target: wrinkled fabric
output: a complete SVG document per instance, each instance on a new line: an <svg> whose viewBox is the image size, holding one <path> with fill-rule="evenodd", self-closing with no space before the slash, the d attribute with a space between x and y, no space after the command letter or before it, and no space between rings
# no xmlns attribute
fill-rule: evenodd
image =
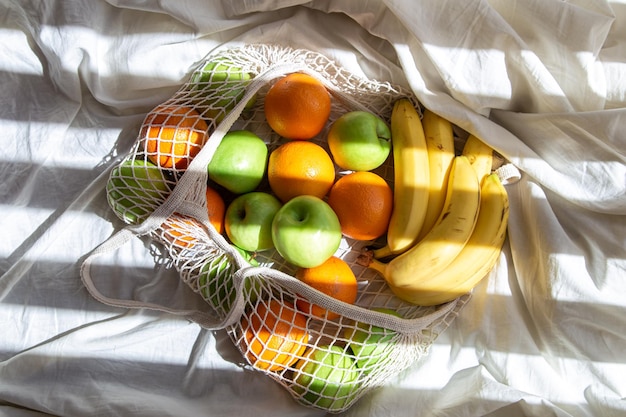
<svg viewBox="0 0 626 417"><path fill-rule="evenodd" d="M260 373L243 370L241 357L224 331L208 331L188 321L160 312L114 308L93 300L80 281L79 268L86 255L123 226L107 205L104 188L109 170L129 151L145 113L174 94L204 57L219 48L255 42L271 43L319 51L359 76L391 82L411 89L423 105L484 140L521 171L521 181L507 186L512 207L507 242L496 268L479 284L467 306L430 349L430 353L386 385L371 391L343 415L349 416L617 416L626 414L626 194L626 1L495 0L237 1L182 0L153 2L126 0L52 1L0 1L0 120L3 136L0 155L0 416L320 416L326 413L299 405L278 385ZM172 265L159 263L159 247L137 238L100 262L98 287L109 296L160 303L171 308L202 308L203 301L181 281Z"/></svg>

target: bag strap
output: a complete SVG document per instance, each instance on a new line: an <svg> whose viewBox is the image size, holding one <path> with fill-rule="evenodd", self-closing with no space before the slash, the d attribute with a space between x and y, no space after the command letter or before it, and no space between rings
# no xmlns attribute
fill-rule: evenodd
<svg viewBox="0 0 626 417"><path fill-rule="evenodd" d="M204 311L175 309L158 304L143 301L119 299L106 296L95 286L91 273L91 268L94 260L99 256L121 248L136 235L128 228L124 228L116 233L91 252L81 265L80 273L82 281L88 291L95 299L104 304L115 307L119 307L129 309L146 309L156 311L164 312L183 317L197 323L201 326L210 329L215 329L222 328L223 324L220 322L216 322L216 316Z"/></svg>

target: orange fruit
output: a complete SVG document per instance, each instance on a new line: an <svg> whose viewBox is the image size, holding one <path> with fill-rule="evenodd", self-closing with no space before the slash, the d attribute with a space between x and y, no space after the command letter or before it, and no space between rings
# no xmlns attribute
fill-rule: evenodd
<svg viewBox="0 0 626 417"><path fill-rule="evenodd" d="M192 217L187 216L176 213L170 217L163 223L163 238L174 245L185 248L192 248L198 239L198 233L205 233L202 223ZM223 233L224 229L225 202L219 193L208 186L206 191L207 209L209 221L219 233Z"/></svg>
<svg viewBox="0 0 626 417"><path fill-rule="evenodd" d="M329 118L331 109L331 100L330 95L325 86L315 78L309 75L301 73L291 73L280 79L269 89L264 100L264 109L266 121L274 131L285 138L292 139L306 140L312 138L321 132Z"/></svg>
<svg viewBox="0 0 626 417"><path fill-rule="evenodd" d="M145 149L150 160L160 168L186 169L191 161L198 153L208 138L208 125L193 108L185 106L161 105L156 108L147 115L141 129L141 136L145 141Z"/></svg>
<svg viewBox="0 0 626 417"><path fill-rule="evenodd" d="M200 222L193 218L176 213L167 219L162 226L163 230L163 234L162 237L173 245L184 248L192 248L198 240L198 231L203 230Z"/></svg>
<svg viewBox="0 0 626 417"><path fill-rule="evenodd" d="M350 304L354 304L357 297L357 280L349 265L343 260L335 256L331 256L327 261L318 266L310 268L301 268L296 271L296 278L327 295ZM296 302L297 308L304 312L309 312L314 315L321 318L325 317L330 320L339 317L339 314L325 309L317 305L313 304L302 298L298 298Z"/></svg>
<svg viewBox="0 0 626 417"><path fill-rule="evenodd" d="M306 326L307 322L306 316L296 310L294 305L286 304L274 299L268 302L260 302L248 315L244 316L241 323L244 331L244 336L242 349L252 365L260 369L272 371L278 371L296 363L306 349L309 336Z"/></svg>
<svg viewBox="0 0 626 417"><path fill-rule="evenodd" d="M311 195L323 198L333 185L335 178L335 171L333 162L328 152L319 145L312 142L302 141L291 141L281 145L270 153L267 172L269 184L275 195L281 200L285 202L298 195Z"/></svg>
<svg viewBox="0 0 626 417"><path fill-rule="evenodd" d="M339 219L344 236L358 240L373 240L383 235L387 230L393 206L393 193L391 188L381 176L370 171L358 171L346 175L338 179L332 187L328 196L328 203L333 209Z"/></svg>
<svg viewBox="0 0 626 417"><path fill-rule="evenodd" d="M206 192L207 207L209 222L211 223L218 233L222 234L224 230L225 203L223 199L219 193L214 189L210 187L207 187Z"/></svg>

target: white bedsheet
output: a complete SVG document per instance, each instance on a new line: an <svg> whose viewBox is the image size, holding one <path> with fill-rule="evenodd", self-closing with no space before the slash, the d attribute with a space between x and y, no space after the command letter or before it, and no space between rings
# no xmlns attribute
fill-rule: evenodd
<svg viewBox="0 0 626 417"><path fill-rule="evenodd" d="M479 286L461 314L437 340L427 356L386 385L366 395L345 413L349 416L626 416L626 29L625 0L489 0L279 1L1 0L0 5L0 231L0 416L321 416L325 413L296 404L283 388L260 373L241 369L241 357L223 331L210 331L166 313L108 307L90 296L80 281L79 268L87 253L123 226L108 207L103 189L109 170L129 150L145 113L177 91L201 59L217 48L253 42L273 43L322 52L354 73L410 87L424 105L485 140L522 171L521 181L508 186L511 203L509 238L497 267ZM158 302L173 308L202 308L203 301L182 283L171 265L156 265L148 247L138 240L107 258L99 288L109 296Z"/></svg>

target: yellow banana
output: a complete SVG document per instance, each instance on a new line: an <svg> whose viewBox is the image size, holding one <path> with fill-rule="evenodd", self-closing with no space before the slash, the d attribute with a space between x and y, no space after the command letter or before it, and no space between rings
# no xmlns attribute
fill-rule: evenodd
<svg viewBox="0 0 626 417"><path fill-rule="evenodd" d="M449 172L452 161L455 156L453 131L452 124L444 118L426 109L423 115L422 122L426 140L429 162L429 193L427 209L421 231L418 236L418 241L422 239L432 228L442 211L446 194L447 182Z"/></svg>
<svg viewBox="0 0 626 417"><path fill-rule="evenodd" d="M420 301L420 282L426 280L431 276L439 273L444 269L458 256L473 232L478 215L480 200L480 188L477 177L467 158L463 156L454 157L450 171L444 208L436 224L424 238L410 249L393 259L387 264L371 258L367 266L380 272L391 289L398 297L408 302L415 304Z"/></svg>
<svg viewBox="0 0 626 417"><path fill-rule="evenodd" d="M509 202L507 192L496 174L491 174L484 178L481 188L481 200L478 218L472 235L458 256L439 273L433 275L427 279L414 285L415 300L418 305L435 305L450 301L470 291L482 280L493 267L498 259L506 236L509 213Z"/></svg>
<svg viewBox="0 0 626 417"><path fill-rule="evenodd" d="M462 150L462 155L466 156L476 172L480 183L486 177L484 176L491 174L493 159L493 149L474 135L470 134Z"/></svg>
<svg viewBox="0 0 626 417"><path fill-rule="evenodd" d="M387 246L374 252L374 256L378 258L391 254L398 254L407 250L415 243L424 221L428 203L429 172L427 147L423 128L419 114L410 100L402 97L394 105L392 112L390 125L391 129L392 149L394 168L394 192L393 209L387 232Z"/></svg>

